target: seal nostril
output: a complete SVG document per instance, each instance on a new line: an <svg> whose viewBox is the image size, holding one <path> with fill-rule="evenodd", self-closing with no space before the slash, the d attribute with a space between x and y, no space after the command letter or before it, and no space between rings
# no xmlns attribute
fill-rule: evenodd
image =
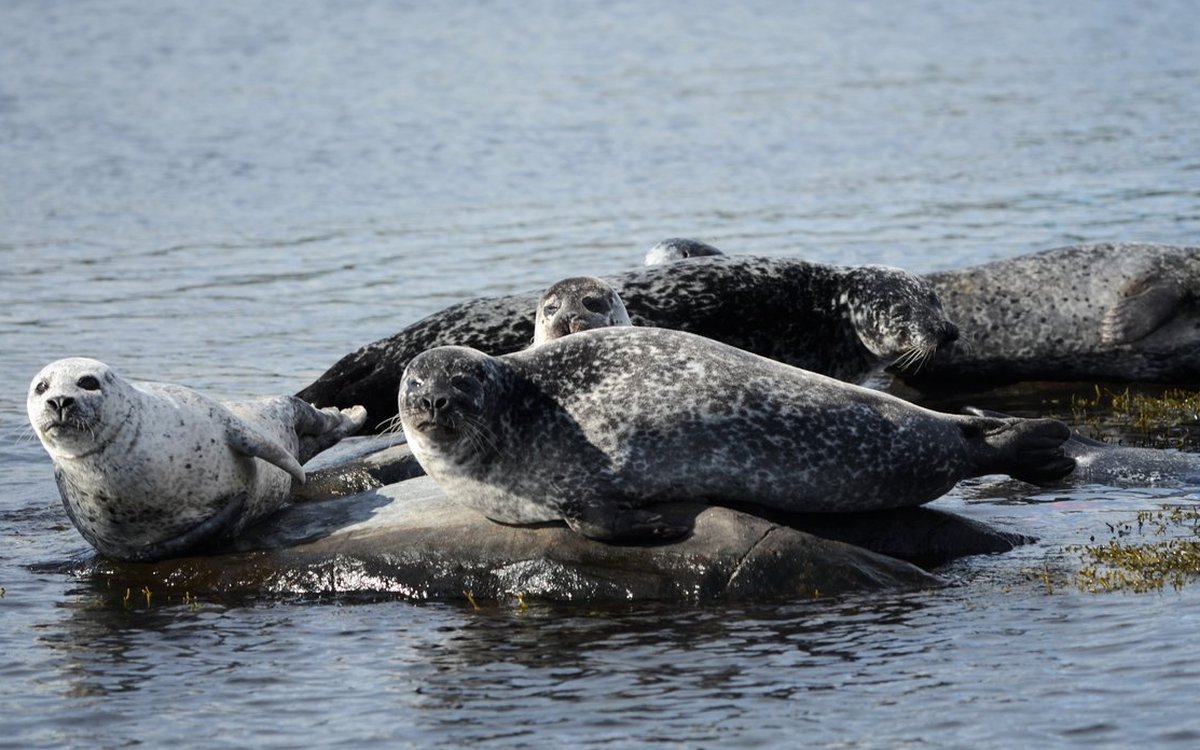
<svg viewBox="0 0 1200 750"><path fill-rule="evenodd" d="M421 397L417 400L420 406L427 410L432 410L433 404L431 400L427 397Z"/></svg>
<svg viewBox="0 0 1200 750"><path fill-rule="evenodd" d="M433 404L434 408L440 410L444 410L448 404L448 399L444 397L440 397L435 400Z"/></svg>
<svg viewBox="0 0 1200 750"><path fill-rule="evenodd" d="M950 343L959 339L959 329L954 323L946 323L943 330L942 343Z"/></svg>
<svg viewBox="0 0 1200 750"><path fill-rule="evenodd" d="M61 396L63 397L52 397L46 400L54 409L61 413L69 406L73 405L75 399L72 397Z"/></svg>

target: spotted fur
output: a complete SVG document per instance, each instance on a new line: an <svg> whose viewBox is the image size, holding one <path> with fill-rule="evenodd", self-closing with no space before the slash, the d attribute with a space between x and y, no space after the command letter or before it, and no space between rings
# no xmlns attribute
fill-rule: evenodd
<svg viewBox="0 0 1200 750"><path fill-rule="evenodd" d="M103 555L122 560L146 560L203 551L284 505L294 481L305 481L301 463L363 425L365 410L320 410L289 396L221 404L183 386L126 381L101 361L75 357L50 364L32 380L26 409L35 432L52 459L64 507L83 537Z"/></svg>
<svg viewBox="0 0 1200 750"><path fill-rule="evenodd" d="M680 263L640 268L605 278L623 301L633 324L688 331L798 367L856 383L863 382L885 364L902 359L919 359L958 335L929 287L918 277L898 269L832 266L795 260L746 257L704 257ZM348 354L297 396L319 406L365 405L377 429L396 413L396 387L407 363L424 350L443 345L469 346L497 356L526 348L532 340L538 293L467 300L423 319L392 336Z"/></svg>
<svg viewBox="0 0 1200 750"><path fill-rule="evenodd" d="M940 350L921 370L898 373L909 383L923 388L961 390L967 385L978 388L1021 380L1107 380L1195 384L1200 381L1200 248L1146 244L1093 244L1059 248L958 270L934 273L926 276L944 304L948 316L961 325L966 335L957 345Z"/></svg>
<svg viewBox="0 0 1200 750"><path fill-rule="evenodd" d="M915 506L942 495L961 479L987 473L1005 473L1036 480L1057 478L1072 468L1058 446L1070 433L1060 422L938 414L887 395L798 369L687 333L653 328L606 328L574 334L522 352L496 358L462 346L433 349L412 360L400 385L400 417L414 456L448 494L501 522L521 524L563 519L584 535L611 540L665 537L686 531L665 523L645 507L660 501L689 499L750 502L795 512L844 512Z"/></svg>

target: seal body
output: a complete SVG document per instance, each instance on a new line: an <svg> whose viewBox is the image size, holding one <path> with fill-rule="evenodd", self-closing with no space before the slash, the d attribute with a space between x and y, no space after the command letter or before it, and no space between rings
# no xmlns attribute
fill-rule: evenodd
<svg viewBox="0 0 1200 750"><path fill-rule="evenodd" d="M792 365L851 382L863 382L887 363L914 364L957 336L957 329L947 318L932 288L923 279L898 269L870 266L848 267L809 263L797 260L744 257L704 257L671 264L639 268L604 279L623 300L632 324L689 331ZM410 360L427 349L443 345L465 345L497 356L527 347L533 336L538 293L467 300L423 319L392 336L348 354L297 396L320 406L364 405L376 422L396 414L396 385Z"/></svg>
<svg viewBox="0 0 1200 750"><path fill-rule="evenodd" d="M942 349L920 369L897 373L907 384L930 391L976 389L1025 380L1104 380L1195 384L1200 377L1200 248L1145 244L1093 244L1059 248L963 269L928 274L949 315L967 334L955 346Z"/></svg>
<svg viewBox="0 0 1200 750"><path fill-rule="evenodd" d="M1070 431L1060 422L938 414L884 394L779 363L714 341L678 331L632 327L586 331L500 358L462 347L436 348L412 360L401 383L399 398L401 423L415 457L449 495L501 522L523 524L562 519L584 536L612 541L669 538L687 531L645 507L670 500L749 502L788 512L844 512L916 506L937 498L965 477L1001 472L1036 481L1055 479L1073 468L1059 447Z"/></svg>
<svg viewBox="0 0 1200 750"><path fill-rule="evenodd" d="M201 551L238 533L245 526L283 506L294 482L304 482L301 462L360 427L366 416L363 409L320 411L290 396L222 404L184 386L126 381L101 361L76 357L49 364L33 379L27 400L28 415L38 437L54 462L56 478L66 512L85 539L104 555L121 560L149 560Z"/></svg>
<svg viewBox="0 0 1200 750"><path fill-rule="evenodd" d="M629 315L619 295L607 282L595 277L573 277L555 283L544 293L537 306L533 346L573 333L604 327L632 325Z"/></svg>

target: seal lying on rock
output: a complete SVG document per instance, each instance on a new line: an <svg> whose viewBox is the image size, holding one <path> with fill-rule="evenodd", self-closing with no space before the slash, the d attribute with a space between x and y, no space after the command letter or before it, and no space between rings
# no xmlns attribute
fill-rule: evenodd
<svg viewBox="0 0 1200 750"><path fill-rule="evenodd" d="M933 273L926 276L946 305L947 314L971 333L969 342L938 353L921 370L896 373L906 383L924 390L976 390L1022 380L1105 380L1194 384L1200 377L1200 248L1131 243L1069 246L963 269Z"/></svg>
<svg viewBox="0 0 1200 750"><path fill-rule="evenodd" d="M1000 472L1034 482L1052 481L1074 468L1059 446L1069 435L1068 427L1055 420L997 419L934 413L893 397L775 362L699 336L661 329L626 327L585 331L501 358L463 347L436 347L411 361L398 393L401 421L411 450L424 469L452 497L503 523L525 524L562 519L581 535L610 542L673 538L688 530L645 507L665 500L748 501L788 512L846 512L915 506L933 500L967 477Z"/></svg>
<svg viewBox="0 0 1200 750"><path fill-rule="evenodd" d="M926 277L942 300L947 316L970 334L955 346L942 348L922 366L896 372L909 385L925 390L947 392L978 390L1023 380L1104 380L1193 384L1200 378L1200 247L1131 243L1103 244L1062 247L962 269L930 273ZM666 240L649 253L645 262L667 263L702 254L721 255L718 249L682 239Z"/></svg>
<svg viewBox="0 0 1200 750"><path fill-rule="evenodd" d="M958 336L956 327L948 321L928 283L902 270L871 266L841 267L778 258L696 258L686 263L642 268L605 278L624 302L632 324L685 330L790 364L852 382L863 382L887 362L919 360ZM395 335L350 353L297 395L319 406L365 405L377 430L396 412L396 386L408 362L424 350L441 345L464 345L497 355L526 348L533 336L533 312L539 293L468 300L427 317Z"/></svg>
<svg viewBox="0 0 1200 750"><path fill-rule="evenodd" d="M362 408L320 410L289 396L252 401L219 403L183 386L126 381L101 361L74 357L49 364L32 381L26 407L35 432L54 462L56 478L66 512L85 539L104 555L121 560L154 560L208 549L285 504L293 482L305 481L301 463L361 427L367 415Z"/></svg>

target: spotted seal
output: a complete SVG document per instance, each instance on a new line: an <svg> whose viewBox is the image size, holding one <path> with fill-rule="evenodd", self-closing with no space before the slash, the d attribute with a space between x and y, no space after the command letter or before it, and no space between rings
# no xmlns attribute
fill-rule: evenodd
<svg viewBox="0 0 1200 750"><path fill-rule="evenodd" d="M33 429L53 460L58 487L68 515L83 537L103 555L120 560L153 560L205 550L284 505L293 482L305 481L301 463L363 425L367 413L360 407L345 411L319 410L290 396L221 404L181 385L126 381L107 365L94 359L70 358L49 364L32 380L26 406Z"/></svg>
<svg viewBox="0 0 1200 750"><path fill-rule="evenodd" d="M957 328L947 319L933 290L923 279L901 270L875 266L836 266L789 259L710 257L674 264L639 268L604 278L621 297L634 326L654 326L688 331L802 368L852 382L864 382L886 363L913 364L957 337ZM428 316L388 338L375 342L345 356L296 396L319 406L364 405L372 415L375 430L396 413L396 387L407 363L424 350L442 345L464 345L497 355L524 349L533 338L533 315L540 292L467 300Z"/></svg>
<svg viewBox="0 0 1200 750"><path fill-rule="evenodd" d="M1062 247L961 269L930 273L925 276L943 303L947 317L970 333L953 346L942 347L921 366L902 369L895 373L909 385L925 391L952 392L979 390L1020 381L1122 381L1194 384L1200 377L1200 247L1136 243L1101 243ZM665 250L653 254L656 263L668 263L698 254L691 244L705 246L707 254L722 254L720 250L687 239L664 240Z"/></svg>
<svg viewBox="0 0 1200 750"><path fill-rule="evenodd" d="M603 327L632 325L629 315L619 295L607 282L595 277L572 277L553 284L543 295L538 304L535 319L534 347L572 333Z"/></svg>
<svg viewBox="0 0 1200 750"><path fill-rule="evenodd" d="M676 237L678 238L669 238L658 243L649 250L644 259L644 265L649 266L662 264L695 257L706 257L723 255L724 253L711 245L696 240Z"/></svg>
<svg viewBox="0 0 1200 750"><path fill-rule="evenodd" d="M971 332L959 345L942 349L919 371L897 373L907 384L931 391L978 389L1025 380L1104 380L1193 384L1200 380L1200 247L1129 243L1067 246L962 269L931 273L926 276L944 302L948 316Z"/></svg>
<svg viewBox="0 0 1200 750"><path fill-rule="evenodd" d="M999 472L1034 482L1054 480L1074 467L1059 446L1070 434L1062 422L938 414L891 396L792 367L699 336L665 329L626 327L584 331L518 353L496 358L466 347L440 347L419 355L406 368L398 397L401 422L414 456L448 495L503 523L527 524L561 519L583 536L608 541L667 539L687 532L686 526L664 519L647 505L672 500L745 501L788 512L847 512L916 506L937 498L963 478Z"/></svg>

